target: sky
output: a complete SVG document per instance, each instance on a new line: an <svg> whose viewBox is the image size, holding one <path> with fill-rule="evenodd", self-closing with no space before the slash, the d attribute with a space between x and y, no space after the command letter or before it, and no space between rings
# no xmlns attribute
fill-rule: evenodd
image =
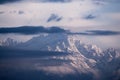
<svg viewBox="0 0 120 80"><path fill-rule="evenodd" d="M0 40L5 40L9 37L18 41L25 41L29 40L34 37L35 37L40 35L35 33L40 33L40 31L38 31L38 26L46 27L43 29L47 30L49 26L50 27L56 26L61 28L56 28L59 30L69 30L75 32L75 34L79 34L81 38L82 41L86 43L94 44L101 47L101 48L105 48L112 47L120 49L119 41L120 39L120 0L0 0ZM22 26L24 30L23 31L19 31L19 28ZM27 34L25 33L32 29L34 29L34 31L28 33ZM13 33L14 34L7 34L9 33ZM23 27L23 26L27 26L28 27ZM3 29L1 28L5 28L5 30ZM52 30L51 28L50 32ZM31 28L26 28L29 27ZM32 28L35 27L37 28ZM6 34L1 34L4 33ZM34 35L29 35L32 34Z"/></svg>
<svg viewBox="0 0 120 80"><path fill-rule="evenodd" d="M0 3L0 27L9 27L28 26L46 26L44 27L58 26L65 29L69 29L75 31L90 29L100 29L119 30L120 28L120 8L119 10L120 4L120 0L1 0Z"/></svg>

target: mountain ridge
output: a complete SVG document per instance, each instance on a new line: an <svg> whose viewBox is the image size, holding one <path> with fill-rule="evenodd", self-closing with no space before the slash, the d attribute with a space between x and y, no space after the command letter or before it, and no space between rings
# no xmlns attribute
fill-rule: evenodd
<svg viewBox="0 0 120 80"><path fill-rule="evenodd" d="M62 65L67 67L70 71L71 73L71 67L76 70L79 74L84 73L92 73L94 75L95 79L99 80L108 80L109 78L109 77L117 75L116 77L119 78L120 74L119 75L120 67L120 53L116 50L114 48L110 48L104 51L100 49L100 48L95 45L86 44L81 41L78 35L70 35L62 33L59 33L55 34L41 34L40 36L34 37L31 39L23 43L21 43L15 44L13 47L14 41L15 40L7 39L9 43L10 42L12 43L8 45L5 46L16 48L23 50L38 50L51 52L52 51L68 53L70 53L66 56L56 56L50 57L53 59L68 60L71 62L69 63L62 64ZM45 70L47 72L51 72L49 73L56 72L54 69L47 70L49 69L47 68L42 67L38 65L37 64L36 69ZM61 66L57 67L55 67L59 69L60 67ZM100 78L98 78L102 76L102 79ZM73 71L72 69L72 73L74 73ZM59 71L58 69L57 74ZM49 67L52 68L54 67ZM64 73L63 71L62 73ZM6 42L7 44L7 41Z"/></svg>

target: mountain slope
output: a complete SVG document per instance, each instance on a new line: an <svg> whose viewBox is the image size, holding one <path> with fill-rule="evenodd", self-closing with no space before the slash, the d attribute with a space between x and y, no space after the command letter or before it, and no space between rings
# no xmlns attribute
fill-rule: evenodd
<svg viewBox="0 0 120 80"><path fill-rule="evenodd" d="M12 44L6 46L11 46L20 49L27 50L31 50L38 51L36 50L45 51L52 51L68 53L70 54L66 56L53 56L48 59L63 60L62 64L59 66L51 66L43 67L39 64L41 63L37 63L35 67L37 69L44 70L44 71L53 73L55 72L59 73L59 72L63 74L68 73L74 73L74 71L78 73L78 74L82 74L82 73L86 74L91 73L94 77L95 79L100 80L109 80L111 76L113 79L111 80L117 79L115 80L119 80L120 76L120 53L115 50L116 49L111 48L104 51L103 51L95 45L91 45L82 43L80 39L78 38L81 36L77 35L70 35L63 33L58 33L54 34L41 34L40 36L36 37L35 37L31 39L26 42L17 44L14 43L13 40L6 40ZM70 61L66 63L65 62L66 60ZM64 68L66 71L66 72L63 70Z"/></svg>
<svg viewBox="0 0 120 80"><path fill-rule="evenodd" d="M82 50L87 49L86 52L91 50L93 49L93 50L92 54L94 52L99 53L101 52L100 48L96 48L98 47L94 45L89 45L85 44L80 41L79 36L74 35L70 35L62 33L58 33L56 34L42 34L38 37L35 37L28 41L24 43L19 45L21 48L26 49L31 49L40 50L55 51L72 52L76 52L80 53L81 51Z"/></svg>

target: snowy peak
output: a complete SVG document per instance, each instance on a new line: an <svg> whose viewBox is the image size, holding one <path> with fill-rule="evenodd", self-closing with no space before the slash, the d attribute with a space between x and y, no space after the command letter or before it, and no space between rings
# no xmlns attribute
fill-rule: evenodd
<svg viewBox="0 0 120 80"><path fill-rule="evenodd" d="M48 50L53 51L55 51L59 49L60 47L60 49L64 49L65 45L64 44L63 46L64 42L68 42L64 40L67 40L67 35L65 34L59 33L61 34L57 33L59 34L42 34L38 37L35 37L28 41L20 45L21 48L32 49L39 50L50 51Z"/></svg>
<svg viewBox="0 0 120 80"><path fill-rule="evenodd" d="M96 60L101 57L106 57L107 61L108 60L115 58L119 58L120 57L120 53L115 50L116 49L110 48L112 49L107 49L106 51L102 51L100 48L95 45L87 44L83 43L80 39L80 36L78 35L69 35L65 33L58 33L46 34L48 33L44 34L45 33L41 34L39 35L41 36L34 37L26 42L22 43L18 43L18 42L14 40L9 38L7 39L5 40L7 41L0 42L1 46L8 46L13 47L17 46L17 48L30 50L34 50L49 51L53 51L62 52L71 53L76 54L74 53L81 54L87 58L95 59Z"/></svg>
<svg viewBox="0 0 120 80"><path fill-rule="evenodd" d="M115 59L119 59L120 57L120 53L116 50L114 48L110 48L108 49L103 52L104 54L104 58L109 62Z"/></svg>
<svg viewBox="0 0 120 80"><path fill-rule="evenodd" d="M4 41L0 41L0 46L4 46L9 47L15 46L20 43L14 40L15 39L8 38Z"/></svg>
<svg viewBox="0 0 120 80"><path fill-rule="evenodd" d="M59 52L72 53L74 57L75 55L77 59L77 57L80 58L78 57L82 58L81 57L86 60L89 60L86 62L90 62L92 66L91 60L93 62L98 61L102 60L101 59L106 62L110 62L115 60L116 59L120 58L120 53L115 50L116 49L110 48L112 49L107 49L106 51L102 51L100 48L95 45L87 44L83 43L80 39L80 36L78 35L70 35L63 33L56 33L58 34L54 33L56 34L42 34L40 35L41 36L35 37L24 43L22 43L16 46L20 46L18 47L22 49L33 50L49 51L55 51Z"/></svg>
<svg viewBox="0 0 120 80"><path fill-rule="evenodd" d="M50 58L59 60L59 59L64 61L66 60L70 61L70 62L66 64L66 63L62 65L66 65L68 67L74 68L79 73L91 73L97 78L98 76L96 75L100 75L99 78L102 76L106 77L104 78L109 78L111 76L115 75L119 72L120 68L119 69L120 57L120 53L115 50L116 49L111 48L104 51L103 51L98 47L95 45L85 44L80 40L80 36L78 35L70 35L63 33L57 33L53 34L40 34L40 36L34 37L26 42L17 44L17 42L12 39L8 38L4 43L4 45L9 46L16 47L17 45L17 48L31 50L49 51L53 51L69 53L67 56L51 56ZM108 79L94 79L97 80L110 80ZM37 67L40 69L42 67L38 65ZM46 69L48 72L48 67ZM57 68L56 68L56 69L60 70ZM51 72L53 72L52 69ZM56 72L58 72L57 70Z"/></svg>
<svg viewBox="0 0 120 80"><path fill-rule="evenodd" d="M41 50L46 51L56 51L60 52L75 53L81 53L89 57L91 56L89 55L96 56L100 56L102 55L101 51L102 52L100 48L99 48L95 45L91 45L82 43L80 39L80 36L74 35L70 35L63 33L58 33L56 34L41 34L40 36L32 38L32 39L26 42L19 45L20 48L27 49Z"/></svg>

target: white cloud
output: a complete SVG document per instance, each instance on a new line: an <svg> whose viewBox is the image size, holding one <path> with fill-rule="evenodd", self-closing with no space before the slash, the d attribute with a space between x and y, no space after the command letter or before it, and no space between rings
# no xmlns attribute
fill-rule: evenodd
<svg viewBox="0 0 120 80"><path fill-rule="evenodd" d="M2 21L2 25L0 25L0 26L11 26L9 25L13 26L18 24L19 25L24 25L31 24L36 25L34 24L39 25L45 25L43 24L49 25L46 22L46 21L51 14L53 13L57 14L61 16L63 16L64 20L62 21L63 25L69 23L70 19L74 19L73 20L72 24L74 24L74 22L79 22L79 20L84 13L89 12L95 9L96 9L94 5L91 4L93 3L87 2L81 4L83 5L79 5L82 3L75 2L67 3L61 4L63 3L34 3L28 2L26 3L18 3L10 4L2 5L0 6L1 10L3 10L7 12L6 14L2 15L0 15L0 20ZM20 11L18 10L24 11L24 15L20 15L16 13L11 13L9 12ZM9 21L8 22L8 23L5 22ZM58 24L60 24L59 22ZM4 22L4 25L3 24ZM53 24L54 26L54 23Z"/></svg>
<svg viewBox="0 0 120 80"><path fill-rule="evenodd" d="M107 26L112 24L116 24L112 22L118 21L120 20L114 20L113 18L109 18L109 16L105 16L109 13L105 12L104 9L105 5L97 5L92 2L92 0L87 0L81 1L83 0L77 0L67 3L41 3L43 2L38 3L34 1L28 1L24 0L26 1L20 2L12 3L0 5L0 11L4 11L5 12L4 14L0 14L0 26L3 27L15 26L30 25L39 26L37 25L50 26L66 26L64 27L73 29L75 27L79 27L98 26ZM58 22L51 22L47 23L47 20L52 13L59 15L60 16L62 16L62 20ZM88 15L90 14L94 14L97 15L95 19L88 20L83 18L83 16ZM25 13L20 14L19 13L18 15L19 11L23 11ZM101 3L105 3L107 2L103 2ZM116 18L118 18L117 15ZM115 19L115 16L114 17Z"/></svg>

